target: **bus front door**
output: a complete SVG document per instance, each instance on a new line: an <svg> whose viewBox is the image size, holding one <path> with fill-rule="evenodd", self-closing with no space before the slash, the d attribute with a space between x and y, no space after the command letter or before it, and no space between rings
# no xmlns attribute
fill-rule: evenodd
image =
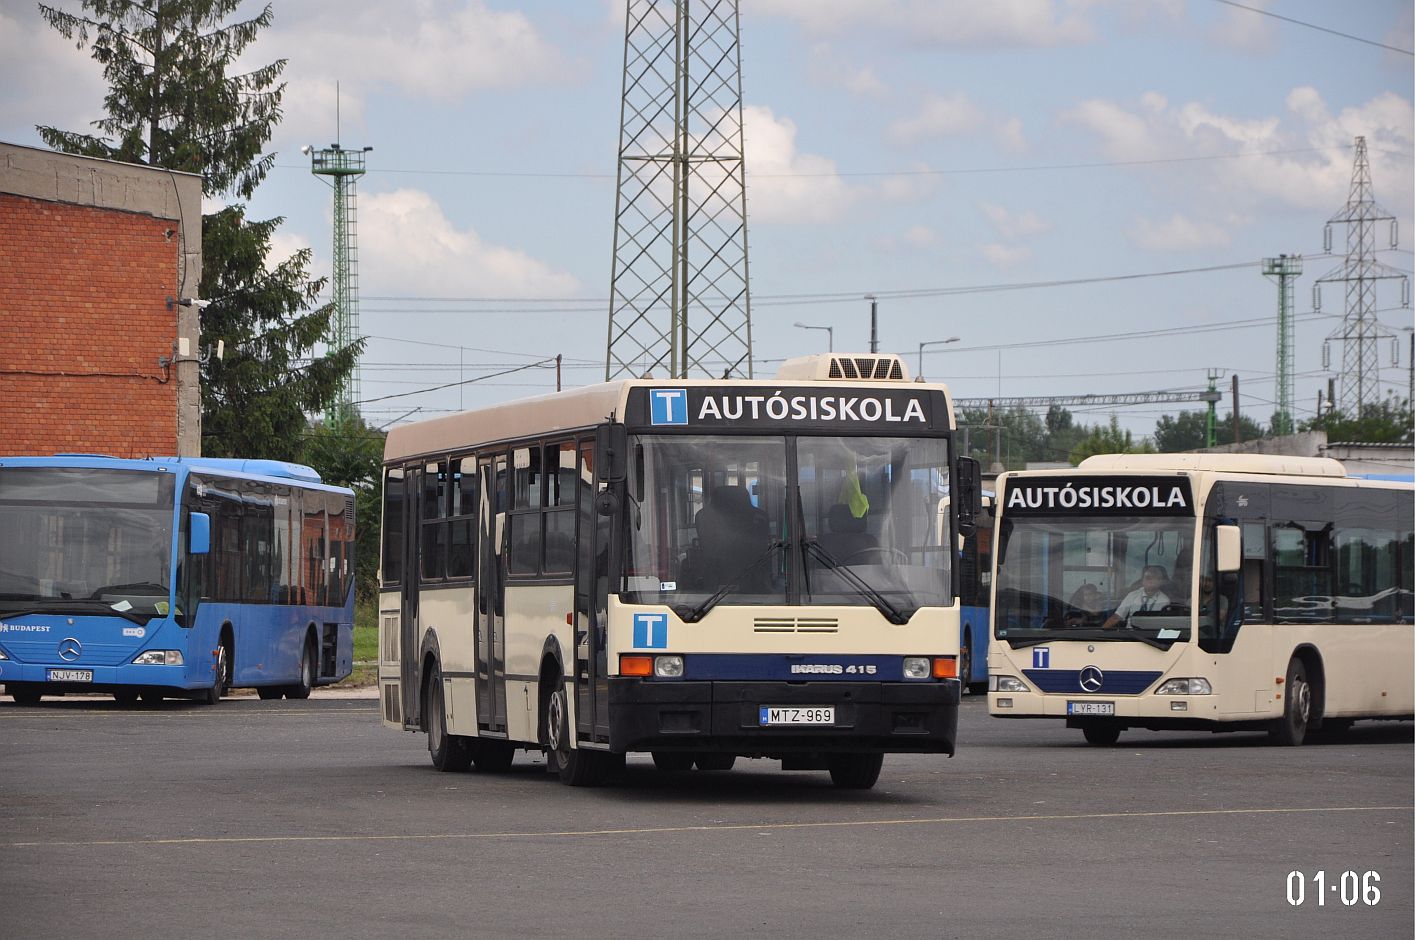
<svg viewBox="0 0 1415 940"><path fill-rule="evenodd" d="M579 532L576 565L576 583L575 682L577 735L579 742L605 744L609 741L608 712L608 667L606 649L606 628L610 574L611 517L599 514L595 508L595 495L606 487L594 474L594 445L592 441L582 441L580 447L580 470L582 485L578 493Z"/></svg>
<svg viewBox="0 0 1415 940"><path fill-rule="evenodd" d="M391 472L387 484L403 486L399 509L402 514L401 531L407 535L402 541L402 570L400 604L400 668L403 724L406 729L420 730L421 665L417 643L417 620L419 615L420 537L418 501L421 488L421 474L414 469L405 474L400 470L396 479Z"/></svg>
<svg viewBox="0 0 1415 940"><path fill-rule="evenodd" d="M479 732L493 737L506 735L505 638L504 606L506 561L503 548L508 504L508 477L506 456L479 458L479 474L481 494L478 528L478 551L479 567L477 588L476 667L477 720Z"/></svg>

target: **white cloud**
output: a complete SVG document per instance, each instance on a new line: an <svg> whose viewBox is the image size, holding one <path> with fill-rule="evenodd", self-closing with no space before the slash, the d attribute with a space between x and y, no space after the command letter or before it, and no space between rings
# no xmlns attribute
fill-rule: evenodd
<svg viewBox="0 0 1415 940"><path fill-rule="evenodd" d="M836 220L855 197L838 174L834 161L822 156L798 153L796 140L797 126L787 117L778 118L769 107L748 105L743 108L744 143L748 183L747 205L752 222L820 223Z"/></svg>
<svg viewBox="0 0 1415 940"><path fill-rule="evenodd" d="M572 296L580 290L575 277L559 271L521 251L487 243L473 229L458 229L428 194L411 188L387 193L361 194L359 227L360 275L366 292L405 292L426 295L469 293L509 296Z"/></svg>
<svg viewBox="0 0 1415 940"><path fill-rule="evenodd" d="M817 43L810 50L809 71L813 81L825 87L842 88L855 97L882 98L888 93L888 88L872 68L852 66L841 62L842 53L829 43Z"/></svg>
<svg viewBox="0 0 1415 940"><path fill-rule="evenodd" d="M992 243L981 246L981 253L986 260L997 267L1004 268L1013 267L1031 258L1032 253L1030 248L1024 245L1005 245L998 243Z"/></svg>
<svg viewBox="0 0 1415 940"><path fill-rule="evenodd" d="M0 126L22 125L33 138L12 137L12 142L43 147L34 129L35 125L53 126L60 130L81 133L98 133L89 123L102 116L102 103L106 88L101 76L101 67L91 59L88 47L80 49L42 21L31 4L24 17L0 12L0 61L3 65L5 91L0 96Z"/></svg>
<svg viewBox="0 0 1415 940"><path fill-rule="evenodd" d="M865 30L879 31L910 44L933 46L1010 46L1039 47L1088 42L1096 39L1096 31L1087 14L1091 4L1077 0L1062 3L1045 0L876 0L866 3L855 0L753 0L749 12L788 18L814 35L838 35Z"/></svg>
<svg viewBox="0 0 1415 940"><path fill-rule="evenodd" d="M365 97L386 86L413 98L451 103L476 92L574 80L583 68L541 35L527 13L490 8L485 0L403 0L395 16L378 0L303 0L298 4L277 7L273 24L247 49L242 66L260 65L281 57L287 58L284 128L300 127L303 135L319 142L335 140L335 83L340 82L339 105L344 131L361 132Z"/></svg>
<svg viewBox="0 0 1415 940"><path fill-rule="evenodd" d="M1231 229L1227 226L1193 219L1175 212L1168 220L1158 223L1142 218L1126 233L1140 246L1149 250L1160 252L1190 251L1214 247L1223 247L1231 242Z"/></svg>
<svg viewBox="0 0 1415 940"><path fill-rule="evenodd" d="M1035 212L1029 210L1019 214L1013 214L1003 207L992 204L985 203L980 206L984 213L1002 236L1008 239L1034 236L1050 229L1050 224L1041 219Z"/></svg>
<svg viewBox="0 0 1415 940"><path fill-rule="evenodd" d="M946 95L931 94L924 99L919 110L914 116L894 122L888 129L889 136L897 142L909 144L930 138L968 134L975 131L983 125L985 117L981 109L963 93L953 93Z"/></svg>
<svg viewBox="0 0 1415 940"><path fill-rule="evenodd" d="M985 132L990 133L1004 150L1015 153L1025 150L1027 146L1020 119L1013 117L1004 119L991 117L965 94L956 92L947 94L929 94L924 97L916 113L892 123L887 130L888 136L897 143L909 145L936 138L974 135Z"/></svg>
<svg viewBox="0 0 1415 940"><path fill-rule="evenodd" d="M1213 215L1222 210L1248 211L1264 205L1333 212L1345 199L1351 172L1351 146L1356 135L1367 137L1378 199L1384 194L1398 207L1411 205L1412 183L1409 162L1383 152L1409 153L1415 143L1415 114L1410 101L1390 91L1333 115L1315 88L1298 87L1288 93L1286 114L1252 117L1225 116L1198 102L1173 105L1157 94L1146 94L1133 107L1106 100L1086 100L1062 115L1063 120L1085 128L1097 138L1105 158L1119 162L1213 157L1187 164L1171 163L1149 170L1158 187L1177 200L1206 199Z"/></svg>
<svg viewBox="0 0 1415 940"><path fill-rule="evenodd" d="M1248 53L1268 54L1272 52L1276 44L1278 21L1262 14L1234 7L1225 6L1220 10L1217 21L1208 30L1209 39L1215 43ZM1246 0L1245 5L1260 10L1268 5L1267 0Z"/></svg>

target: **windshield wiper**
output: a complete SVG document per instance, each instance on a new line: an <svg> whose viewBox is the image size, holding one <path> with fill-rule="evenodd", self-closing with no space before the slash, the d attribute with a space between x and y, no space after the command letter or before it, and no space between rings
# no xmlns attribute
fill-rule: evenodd
<svg viewBox="0 0 1415 940"><path fill-rule="evenodd" d="M803 546L808 553L812 554L825 565L835 571L861 595L867 599L892 623L899 625L907 624L910 618L904 614L879 592L849 567L843 565L818 543L816 539L803 537Z"/></svg>
<svg viewBox="0 0 1415 940"><path fill-rule="evenodd" d="M674 610L681 620L687 623L697 622L730 593L753 571L768 560L778 551L786 547L789 543L783 540L773 540L764 552L745 567L734 577L713 594L691 608L686 606L675 607Z"/></svg>

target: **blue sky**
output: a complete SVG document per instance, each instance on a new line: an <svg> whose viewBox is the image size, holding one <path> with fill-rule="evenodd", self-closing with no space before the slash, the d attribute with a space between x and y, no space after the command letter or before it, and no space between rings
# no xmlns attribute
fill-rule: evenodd
<svg viewBox="0 0 1415 940"><path fill-rule="evenodd" d="M927 350L923 372L966 397L1188 390L1203 386L1209 368L1241 377L1243 411L1266 423L1274 404L1276 288L1250 263L1282 252L1307 256L1296 290L1297 417L1309 416L1326 381L1321 345L1340 324L1342 289L1326 288L1321 316L1312 315L1312 283L1340 260L1321 256L1324 222L1346 202L1354 136L1367 136L1377 200L1398 217L1402 243L1380 259L1408 271L1415 210L1412 57L1371 44L1415 48L1409 0L1247 0L1246 5L1371 41L1364 43L1212 0L742 0L742 37L754 339L758 374L770 375L781 358L824 349L826 333L795 328L795 321L832 326L837 351L868 348L868 293L880 293L880 347L905 354L914 369L919 343L959 335L960 342ZM314 248L317 272L329 271L331 196L298 148L335 140L335 84L339 83L342 143L373 147L358 195L362 329L370 338L361 383L366 415L377 424L554 390L554 372L537 368L436 392L419 392L563 353L567 385L603 378L623 43L623 0L407 0L274 0L275 23L248 52L251 64L286 56L285 118L271 145L278 163L250 206L255 217L285 216L277 249ZM83 130L102 104L97 66L46 27L30 2L0 1L0 139L37 146L36 123ZM1399 284L1382 284L1377 303L1394 338L1380 347L1383 386L1404 393L1412 312L1400 308ZM1073 411L1088 423L1116 416L1137 435L1152 433L1156 418L1183 405ZM960 288L1078 280L1044 289L956 291ZM782 295L839 293L834 302L781 304ZM1225 270L1124 280L1115 277L1196 268ZM891 291L924 291L922 298L890 298Z"/></svg>

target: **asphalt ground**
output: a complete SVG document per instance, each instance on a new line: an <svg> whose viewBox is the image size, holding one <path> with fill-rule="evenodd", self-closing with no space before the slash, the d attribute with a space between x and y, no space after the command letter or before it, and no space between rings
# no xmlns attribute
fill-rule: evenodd
<svg viewBox="0 0 1415 940"><path fill-rule="evenodd" d="M1262 735L1126 732L1117 748L1094 749L1058 723L992 720L981 699L964 700L958 757L890 756L874 791L836 791L823 772L782 772L775 761L742 761L728 773L660 774L646 756L632 756L620 785L596 790L564 787L546 773L543 758L520 753L508 774L441 774L430 768L423 736L382 728L373 699L319 692L304 703L231 699L211 708L176 701L125 709L100 699L48 701L33 709L0 703L0 937L190 937L713 936L1410 938L1415 932L1412 850L1415 754L1411 724L1361 724L1339 741L1286 749L1266 746ZM1379 901L1340 892L1345 871L1380 891ZM1305 901L1289 904L1290 872L1303 873Z"/></svg>

